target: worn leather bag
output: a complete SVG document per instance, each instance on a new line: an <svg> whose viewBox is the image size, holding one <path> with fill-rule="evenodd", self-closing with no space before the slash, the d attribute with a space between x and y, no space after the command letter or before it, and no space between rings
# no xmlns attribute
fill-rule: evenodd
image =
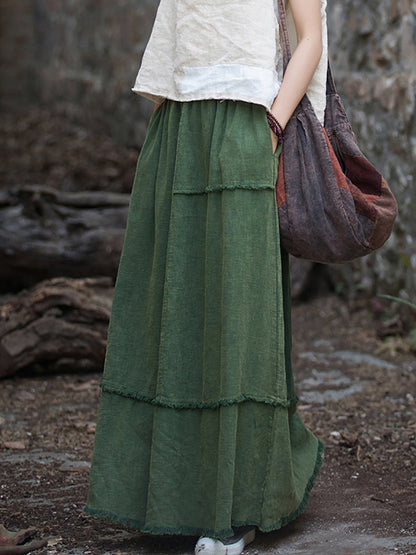
<svg viewBox="0 0 416 555"><path fill-rule="evenodd" d="M397 202L383 177L366 158L360 150L340 98L336 91L331 69L328 62L326 107L324 127L319 121L307 96L303 97L285 128L285 137L280 156L276 191L281 245L294 256L323 263L344 263L368 254L381 247L390 236L397 213ZM278 0L283 53L283 66L285 71L291 55L286 19L284 0Z"/></svg>

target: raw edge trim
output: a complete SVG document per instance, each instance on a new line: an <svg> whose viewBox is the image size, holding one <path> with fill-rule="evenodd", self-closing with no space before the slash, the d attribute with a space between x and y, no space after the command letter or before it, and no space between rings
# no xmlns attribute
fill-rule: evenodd
<svg viewBox="0 0 416 555"><path fill-rule="evenodd" d="M204 188L200 190L193 190L177 188L172 189L174 194L184 194L193 195L217 192L229 191L242 190L259 191L270 190L274 190L275 184L265 183L253 183L232 182L232 181L225 184L223 183L209 185Z"/></svg>
<svg viewBox="0 0 416 555"><path fill-rule="evenodd" d="M216 408L223 406L228 406L247 401L259 402L274 406L281 406L285 408L295 407L299 400L297 394L287 399L277 399L266 397L243 395L230 399L221 399L210 402L191 401L183 402L172 401L168 399L154 398L137 393L129 391L119 386L114 386L110 384L101 382L99 385L103 392L113 393L119 395L129 398L149 403L153 405L169 408L178 409L193 409Z"/></svg>
<svg viewBox="0 0 416 555"><path fill-rule="evenodd" d="M214 538L228 537L234 534L232 527L215 532L211 529L188 527L170 528L166 527L147 527L136 520L119 516L111 512L103 510L90 508L86 504L82 510L86 513L99 518L109 519L120 523L135 529L139 529L143 534L162 535L185 535L206 536ZM268 532L279 529L287 524L302 514L305 510L309 502L310 492L314 484L323 462L324 456L324 445L322 441L318 439L318 447L316 461L313 473L310 478L306 486L303 498L298 508L287 516L280 519L272 525L268 526L261 526L259 523L251 521L232 521L230 526L244 526L248 525L257 526L260 531L264 532Z"/></svg>

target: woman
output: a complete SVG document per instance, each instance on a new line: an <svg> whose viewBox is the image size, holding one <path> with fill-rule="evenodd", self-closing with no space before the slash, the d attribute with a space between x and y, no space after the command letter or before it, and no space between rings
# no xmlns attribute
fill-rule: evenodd
<svg viewBox="0 0 416 555"><path fill-rule="evenodd" d="M291 362L290 297L288 255L279 245L275 187L281 144L278 136L268 128L268 110L281 127L272 127L280 134L306 90L321 120L325 103L326 40L325 2L321 0L290 0L287 10L295 51L283 79L277 20L277 5L271 0L162 0L133 90L157 103L137 165L112 310L86 512L118 521L152 534L186 534L199 536L195 554L239 554L260 528L263 532L280 528L303 512L323 457L323 444L305 427L297 411Z"/></svg>

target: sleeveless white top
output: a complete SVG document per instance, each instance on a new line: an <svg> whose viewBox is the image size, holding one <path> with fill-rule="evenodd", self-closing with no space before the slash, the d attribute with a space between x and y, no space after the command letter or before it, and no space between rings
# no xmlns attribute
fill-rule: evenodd
<svg viewBox="0 0 416 555"><path fill-rule="evenodd" d="M132 91L160 104L165 98L180 101L212 99L224 99L241 100L262 105L269 110L279 90L283 74L277 10L277 0L161 0L151 34ZM319 119L323 124L326 99L327 42L326 0L321 0L323 52L307 93ZM289 4L286 9L292 53L297 44L296 31Z"/></svg>

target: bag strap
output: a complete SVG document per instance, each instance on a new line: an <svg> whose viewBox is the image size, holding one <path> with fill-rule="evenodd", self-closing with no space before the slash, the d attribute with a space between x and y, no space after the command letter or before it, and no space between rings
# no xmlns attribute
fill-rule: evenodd
<svg viewBox="0 0 416 555"><path fill-rule="evenodd" d="M283 0L278 0L278 13L280 33L282 38L281 42L283 51L283 75L285 72L288 64L292 55L290 45L287 23L285 1ZM328 58L327 77L326 88L327 94L337 94L335 83L332 72L329 60Z"/></svg>
<svg viewBox="0 0 416 555"><path fill-rule="evenodd" d="M286 69L291 57L291 53L289 37L287 25L286 10L284 0L278 0L278 14L280 33L282 38L281 42L283 50L283 73L285 73Z"/></svg>
<svg viewBox="0 0 416 555"><path fill-rule="evenodd" d="M335 83L332 71L329 60L328 58L327 78L326 91L327 94L337 94L337 92Z"/></svg>

